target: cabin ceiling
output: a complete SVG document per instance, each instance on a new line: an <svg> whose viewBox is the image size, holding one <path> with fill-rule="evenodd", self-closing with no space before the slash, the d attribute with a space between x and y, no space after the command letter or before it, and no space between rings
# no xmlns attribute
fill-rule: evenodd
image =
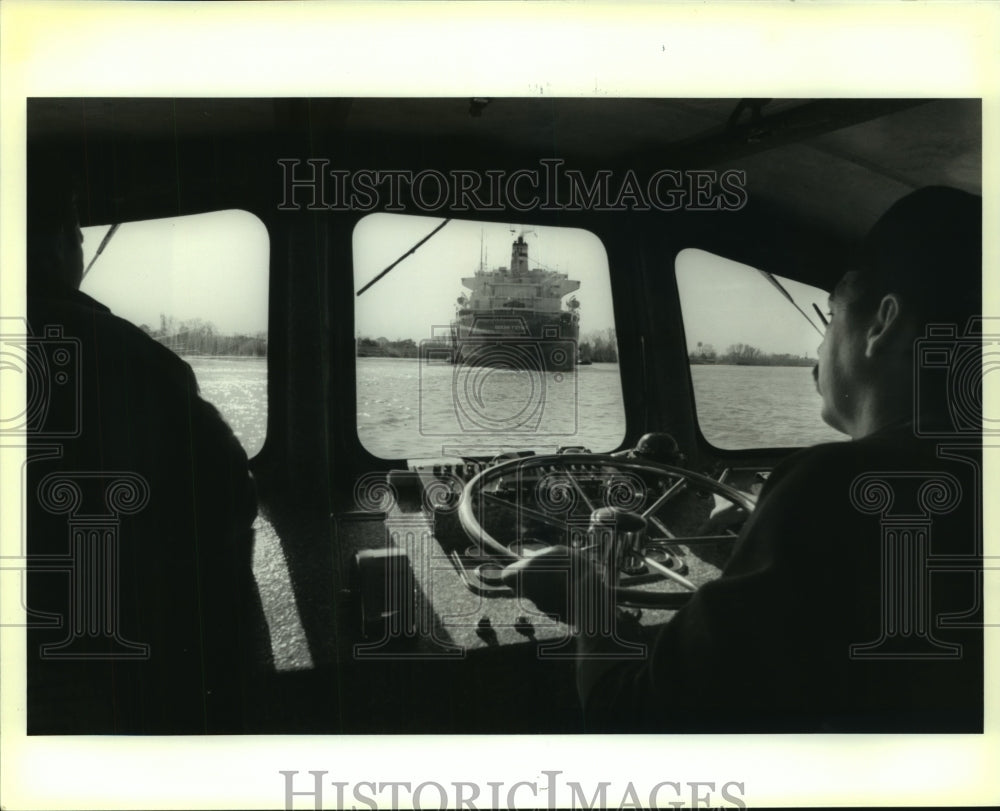
<svg viewBox="0 0 1000 811"><path fill-rule="evenodd" d="M28 142L75 146L81 156L111 143L117 178L130 178L132 185L116 189L120 211L129 211L129 195L146 197L139 208L146 216L162 193L163 217L176 212L176 181L157 182L156 164L165 163L164 143L187 145L193 155L201 144L211 144L215 170L226 157L245 175L249 159L268 166L276 153L293 146L295 156L344 157L344 165L401 168L510 166L521 160L534 167L540 157L561 157L570 165L592 168L733 168L746 170L749 196L794 222L845 241L859 236L890 203L914 187L942 183L981 193L981 106L978 99L806 100L533 98L189 99L112 99L31 99L28 106Z"/></svg>

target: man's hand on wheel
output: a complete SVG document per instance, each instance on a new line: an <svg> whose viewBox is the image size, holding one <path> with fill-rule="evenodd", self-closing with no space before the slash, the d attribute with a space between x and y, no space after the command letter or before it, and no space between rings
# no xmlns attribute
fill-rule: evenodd
<svg viewBox="0 0 1000 811"><path fill-rule="evenodd" d="M584 583L593 584L599 576L596 566L585 554L572 550L565 546L557 545L522 559L506 567L502 574L502 581L514 590L517 595L527 597L543 612L571 625L575 624L575 609L580 603L580 588Z"/></svg>
<svg viewBox="0 0 1000 811"><path fill-rule="evenodd" d="M709 517L699 530L698 535L721 535L728 531L737 531L749 515L745 509L713 493L715 505Z"/></svg>

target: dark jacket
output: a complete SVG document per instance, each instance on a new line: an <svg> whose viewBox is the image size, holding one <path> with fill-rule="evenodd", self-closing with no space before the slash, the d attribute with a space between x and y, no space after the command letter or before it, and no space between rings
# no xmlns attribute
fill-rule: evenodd
<svg viewBox="0 0 1000 811"><path fill-rule="evenodd" d="M192 368L143 332L82 293L65 290L60 295L31 295L28 310L37 375L29 383L29 400L37 393L29 419L26 485L29 619L28 652L28 733L183 733L240 731L245 708L242 685L252 624L259 622L251 564L256 499L245 452L215 408L200 397Z"/></svg>
<svg viewBox="0 0 1000 811"><path fill-rule="evenodd" d="M629 731L795 732L819 731L912 732L973 732L982 730L983 664L979 574L981 497L979 449L974 447L939 455L937 442L915 438L910 424L890 428L858 441L820 445L793 455L773 471L721 577L703 588L659 631L645 662L609 664L583 660L577 673L590 728ZM969 614L955 627L938 627L947 614Z"/></svg>

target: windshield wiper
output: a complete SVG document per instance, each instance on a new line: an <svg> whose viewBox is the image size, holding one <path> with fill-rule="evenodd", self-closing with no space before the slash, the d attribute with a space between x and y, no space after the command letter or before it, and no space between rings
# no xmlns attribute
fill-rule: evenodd
<svg viewBox="0 0 1000 811"><path fill-rule="evenodd" d="M355 295L360 296L387 274L408 256L412 254L446 225L450 222L450 218L447 218L426 236L422 239L365 285Z"/></svg>
<svg viewBox="0 0 1000 811"><path fill-rule="evenodd" d="M85 278L98 258L102 253L121 224L121 223L112 225L103 238L95 254L84 270L81 279Z"/></svg>
<svg viewBox="0 0 1000 811"><path fill-rule="evenodd" d="M809 317L806 313L795 301L791 295L781 283L770 273L761 269L757 269L768 281L778 289L781 293L802 315L810 325L819 333L821 337L825 337L823 332Z"/></svg>

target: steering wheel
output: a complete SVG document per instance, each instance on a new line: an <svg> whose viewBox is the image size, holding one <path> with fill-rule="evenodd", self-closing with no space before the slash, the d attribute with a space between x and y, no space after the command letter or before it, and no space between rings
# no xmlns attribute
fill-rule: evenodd
<svg viewBox="0 0 1000 811"><path fill-rule="evenodd" d="M716 544L735 540L736 535L698 535L691 524L694 519L700 528L705 518L690 513L704 513L704 508L692 510L690 499L686 517L677 510L685 494L716 495L750 513L754 507L754 498L730 486L690 470L649 461L600 454L574 453L516 458L485 469L466 484L458 504L458 518L472 545L471 554L487 559L496 570L552 546L561 545L589 553L603 569L606 584L614 587L618 605L671 609L682 606L698 587L679 572L676 545ZM677 514L668 518L664 514L669 505Z"/></svg>

